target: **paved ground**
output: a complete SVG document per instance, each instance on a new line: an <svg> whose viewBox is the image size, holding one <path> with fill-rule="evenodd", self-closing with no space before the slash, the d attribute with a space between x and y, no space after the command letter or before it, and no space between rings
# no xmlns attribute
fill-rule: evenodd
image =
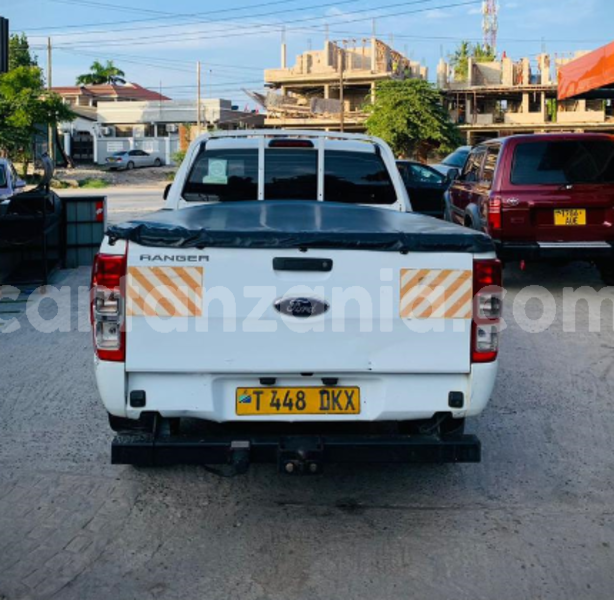
<svg viewBox="0 0 614 600"><path fill-rule="evenodd" d="M41 335L24 322L20 331L0 337L0 592L9 600L169 599L278 600L428 598L432 600L609 599L614 588L614 422L612 410L614 354L611 308L602 333L589 333L582 311L577 333L563 333L560 317L543 333L528 334L512 323L503 338L500 378L489 409L469 427L483 440L484 456L480 465L385 467L330 467L323 476L301 479L278 476L272 466L254 466L246 476L223 480L199 468L137 469L109 465L110 434L95 389L89 335L76 331L77 317L88 318L85 305L70 321L70 332ZM562 286L597 285L595 272L586 266L535 268L524 274L508 272L507 315L521 282L548 286L560 303ZM86 284L87 271L61 273L57 284ZM40 310L47 319L55 315L55 309L47 299ZM527 304L532 318L541 312L538 300Z"/></svg>

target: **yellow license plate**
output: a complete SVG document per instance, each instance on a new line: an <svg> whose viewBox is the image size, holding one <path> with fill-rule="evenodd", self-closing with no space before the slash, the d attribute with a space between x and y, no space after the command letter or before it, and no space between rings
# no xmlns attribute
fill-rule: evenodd
<svg viewBox="0 0 614 600"><path fill-rule="evenodd" d="M573 226L576 225L586 225L586 209L554 209L554 224L558 226L560 225L564 226L569 225Z"/></svg>
<svg viewBox="0 0 614 600"><path fill-rule="evenodd" d="M240 416L245 415L270 415L281 414L285 415L344 414L360 414L360 391L358 387L302 387L296 388L274 387L260 387L258 388L236 388L236 414Z"/></svg>

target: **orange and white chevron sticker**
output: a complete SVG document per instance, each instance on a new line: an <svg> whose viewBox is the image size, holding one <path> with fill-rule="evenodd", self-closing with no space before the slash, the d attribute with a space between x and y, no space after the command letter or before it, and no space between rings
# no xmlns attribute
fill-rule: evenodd
<svg viewBox="0 0 614 600"><path fill-rule="evenodd" d="M472 274L470 270L443 269L401 269L400 280L400 318L426 319L431 318L456 319L468 319L472 317Z"/></svg>
<svg viewBox="0 0 614 600"><path fill-rule="evenodd" d="M127 306L127 315L134 317L140 316L179 317L201 316L204 278L204 267L173 267L164 266L160 267L128 267L126 288Z"/></svg>

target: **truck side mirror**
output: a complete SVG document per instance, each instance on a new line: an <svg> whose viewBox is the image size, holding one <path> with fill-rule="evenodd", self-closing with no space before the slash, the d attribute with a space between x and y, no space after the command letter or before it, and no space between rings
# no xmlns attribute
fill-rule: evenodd
<svg viewBox="0 0 614 600"><path fill-rule="evenodd" d="M172 185L172 184L169 183L165 188L163 194L163 199L166 201L168 198Z"/></svg>
<svg viewBox="0 0 614 600"><path fill-rule="evenodd" d="M453 168L449 169L446 175L446 181L450 184L454 181L459 178L460 172L460 170L456 168Z"/></svg>

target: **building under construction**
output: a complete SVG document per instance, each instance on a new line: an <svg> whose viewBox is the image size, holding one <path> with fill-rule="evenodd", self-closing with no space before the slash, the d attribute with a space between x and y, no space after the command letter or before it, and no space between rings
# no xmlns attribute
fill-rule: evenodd
<svg viewBox="0 0 614 600"><path fill-rule="evenodd" d="M580 52L572 57L553 57L544 53L539 55L533 64L527 57L515 62L504 54L502 59L490 62L477 62L469 57L466 81L455 81L453 71L442 58L437 69L437 83L443 94L452 119L466 135L468 145L485 139L520 133L596 131L614 133L614 115L611 102L600 99L575 99L557 100L557 88L558 72L563 65L584 54Z"/></svg>
<svg viewBox="0 0 614 600"><path fill-rule="evenodd" d="M427 78L427 68L411 60L376 38L339 42L326 41L323 50L310 50L298 56L294 66L287 67L286 45L282 42L281 55L281 68L265 70L264 80L270 89L267 95L251 94L267 110L265 126L310 129L309 128L352 131L364 131L365 105L373 100L376 82L389 79Z"/></svg>

